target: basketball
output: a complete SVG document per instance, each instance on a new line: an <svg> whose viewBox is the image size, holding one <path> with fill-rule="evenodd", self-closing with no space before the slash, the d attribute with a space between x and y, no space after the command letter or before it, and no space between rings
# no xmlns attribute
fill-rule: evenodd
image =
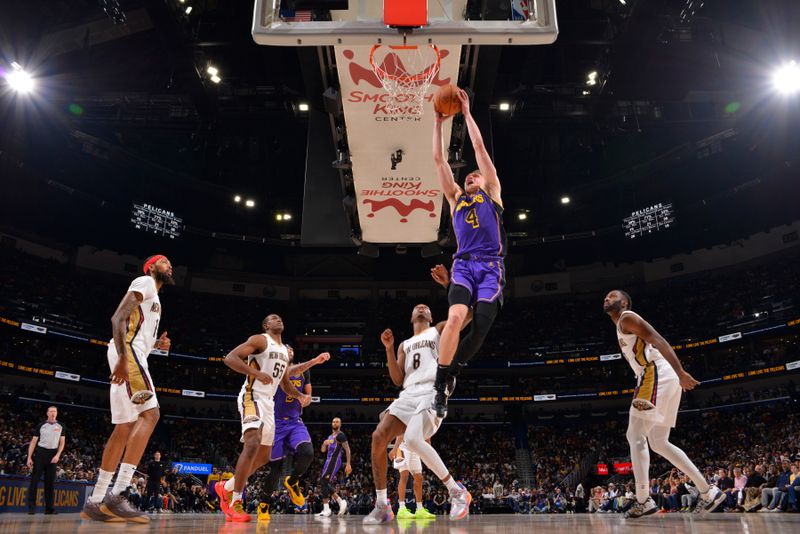
<svg viewBox="0 0 800 534"><path fill-rule="evenodd" d="M461 103L458 97L458 87L452 84L448 84L440 87L433 96L434 107L437 112L447 117L452 116L461 111Z"/></svg>

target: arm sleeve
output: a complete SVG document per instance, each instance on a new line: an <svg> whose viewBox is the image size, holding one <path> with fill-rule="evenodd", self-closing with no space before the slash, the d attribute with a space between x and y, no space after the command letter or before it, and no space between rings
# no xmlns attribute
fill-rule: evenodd
<svg viewBox="0 0 800 534"><path fill-rule="evenodd" d="M141 294L144 300L152 299L157 293L155 285L155 282L151 276L141 276L133 280L128 290L129 292L133 291Z"/></svg>
<svg viewBox="0 0 800 534"><path fill-rule="evenodd" d="M311 384L310 370L306 370L303 374L304 382L304 384Z"/></svg>
<svg viewBox="0 0 800 534"><path fill-rule="evenodd" d="M336 437L336 441L339 443L344 443L348 441L346 435L342 432L340 431L337 435Z"/></svg>

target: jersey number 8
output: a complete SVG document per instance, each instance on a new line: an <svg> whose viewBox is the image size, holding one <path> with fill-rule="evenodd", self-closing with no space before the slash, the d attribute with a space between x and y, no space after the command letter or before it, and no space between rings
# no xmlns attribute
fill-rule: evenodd
<svg viewBox="0 0 800 534"><path fill-rule="evenodd" d="M416 353L413 355L412 366L414 370L418 369L421 363L420 358L420 353Z"/></svg>

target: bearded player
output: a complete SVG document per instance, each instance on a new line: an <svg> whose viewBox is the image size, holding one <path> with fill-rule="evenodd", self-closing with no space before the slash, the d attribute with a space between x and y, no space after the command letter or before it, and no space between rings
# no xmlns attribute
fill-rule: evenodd
<svg viewBox="0 0 800 534"><path fill-rule="evenodd" d="M215 488L227 521L240 522L251 522L251 516L244 511L242 496L248 478L259 466L259 459L269 460L275 435L274 404L273 398L279 385L299 401L302 406L307 406L312 398L299 391L289 380L289 376L286 372L290 362L288 346L282 343L283 321L277 314L270 314L264 319L262 326L264 333L252 336L225 356L224 363L233 370L247 377L239 394L237 403L241 418L243 449L237 461L236 474L221 487L219 482Z"/></svg>
<svg viewBox="0 0 800 534"><path fill-rule="evenodd" d="M403 388L399 396L381 415L380 421L372 436L371 450L373 475L376 491L376 501L374 509L362 520L365 525L391 522L394 518L387 496L387 456L385 452L390 441L399 435L403 435L405 447L420 458L448 488L451 499L450 519L455 520L462 519L468 515L472 497L463 485L455 481L439 455L428 441L437 432L442 420L431 407L432 398L436 393L434 386L441 333L445 326L445 321L432 326L432 316L428 305L418 304L412 311L411 319L414 335L400 344L396 356L392 331L388 328L380 335L386 351L387 363L392 383ZM448 280L447 270L439 264L432 271L432 278L447 288Z"/></svg>
<svg viewBox="0 0 800 534"><path fill-rule="evenodd" d="M433 155L442 189L451 211L455 236L458 244L451 268L451 282L448 294L449 307L447 322L442 332L435 386L436 393L433 405L438 417L446 418L448 393L453 393L455 375L478 352L502 305L505 280L504 257L506 253L506 238L502 220L503 212L500 182L494 165L488 153L479 129L471 113L469 96L460 88L457 93L479 168L466 176L463 189L457 185L443 149L442 138L442 125L447 118L436 111L433 139ZM459 332L464 327L469 309L473 309L472 327L459 344Z"/></svg>
<svg viewBox="0 0 800 534"><path fill-rule="evenodd" d="M174 285L171 262L163 255L155 255L144 261L144 275L134 279L112 317L113 339L109 342L107 355L111 371L110 404L114 429L105 446L96 484L80 515L82 519L109 522L125 522L149 523L150 519L146 514L132 507L122 494L131 483L134 473L160 415L158 403L148 364L148 356L153 349L169 350L170 342L166 330L157 338L161 312L159 293L164 284ZM118 465L119 471L116 481L109 493L108 488Z"/></svg>
<svg viewBox="0 0 800 534"><path fill-rule="evenodd" d="M649 494L649 482L650 448L673 464L690 478L700 493L695 513L701 514L713 511L726 501L726 495L715 486L709 485L698 469L682 450L668 441L671 428L675 426L682 392L694 389L700 383L684 370L671 345L644 319L632 311L631 297L623 290L612 290L604 299L603 309L615 324L618 341L623 355L637 376L637 382L630 410L627 437L630 446L636 489L636 501L626 514L626 518L636 518L658 512L658 507Z"/></svg>
<svg viewBox="0 0 800 534"><path fill-rule="evenodd" d="M321 518L328 518L332 513L329 504L331 496L339 506L339 511L337 515L342 516L346 513L348 506L347 502L339 496L337 489L337 481L344 456L345 476L349 476L352 472L351 459L351 450L346 435L341 430L342 423L340 417L335 417L332 421L331 433L321 446L321 452L327 454L320 478L323 510L314 517Z"/></svg>

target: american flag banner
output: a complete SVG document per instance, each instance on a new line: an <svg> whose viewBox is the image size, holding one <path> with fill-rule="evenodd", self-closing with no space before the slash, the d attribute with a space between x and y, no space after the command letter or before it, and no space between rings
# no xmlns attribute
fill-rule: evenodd
<svg viewBox="0 0 800 534"><path fill-rule="evenodd" d="M310 22L312 18L312 10L281 10L281 16L285 22Z"/></svg>

